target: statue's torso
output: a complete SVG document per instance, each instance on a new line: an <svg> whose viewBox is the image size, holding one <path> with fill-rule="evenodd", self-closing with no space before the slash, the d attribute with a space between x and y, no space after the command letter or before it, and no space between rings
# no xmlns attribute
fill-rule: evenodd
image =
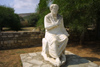
<svg viewBox="0 0 100 67"><path fill-rule="evenodd" d="M57 35L57 34L62 34L63 32L62 32L62 26L61 26L62 25L62 22L60 22L61 24L58 26L50 30L48 30L46 29L46 33L45 33L47 36L48 34L54 34ZM51 13L48 14L46 16L48 17L49 21L52 24L52 21L54 21L54 18L51 16ZM59 15L57 16L57 20L55 20L55 21L60 20L62 17ZM51 20L53 20L51 21ZM50 20L51 19L51 20ZM54 23L54 22L53 22Z"/></svg>

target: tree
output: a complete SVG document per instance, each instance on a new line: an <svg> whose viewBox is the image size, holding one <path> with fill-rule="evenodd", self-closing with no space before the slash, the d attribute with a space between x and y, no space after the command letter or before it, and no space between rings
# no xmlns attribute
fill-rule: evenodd
<svg viewBox="0 0 100 67"><path fill-rule="evenodd" d="M0 6L0 29L1 31L3 27L8 27L14 30L19 30L21 27L20 20L18 15L14 13L14 9L9 7L4 6Z"/></svg>
<svg viewBox="0 0 100 67"><path fill-rule="evenodd" d="M29 17L28 15L29 19L28 17L29 26L34 26L35 28L37 21L38 23L39 18L39 14L38 13L35 13L31 14Z"/></svg>
<svg viewBox="0 0 100 67"><path fill-rule="evenodd" d="M65 27L69 27L69 32L74 33L78 35L79 38L80 36L80 41L81 43L84 42L84 37L86 30L87 32L88 25L90 25L94 23L96 23L96 27L97 33L96 31L97 37L99 36L100 38L100 1L98 0L53 0L53 3L58 4L60 9L59 10L59 14L63 15L64 19L64 23ZM41 15L39 20L38 23L39 24L40 22L43 22L43 19L46 13L49 9L46 9L48 6L47 0L42 0L41 0L39 6L40 11ZM45 1L45 5L43 2ZM45 8L45 10L43 9L41 8ZM42 25L44 23L40 24Z"/></svg>
<svg viewBox="0 0 100 67"><path fill-rule="evenodd" d="M75 33L80 36L80 41L81 43L84 41L84 37L86 30L87 32L88 25L89 25L95 22L94 19L95 21L98 17L97 16L98 10L100 10L100 5L99 7L100 1L96 0L54 0L53 4L54 3L55 3L59 5L61 7L59 12L64 16L65 26L69 26L71 32L74 33Z"/></svg>
<svg viewBox="0 0 100 67"><path fill-rule="evenodd" d="M19 16L20 20L21 21L25 21L25 19L23 17Z"/></svg>
<svg viewBox="0 0 100 67"><path fill-rule="evenodd" d="M12 24L8 24L9 26L12 30L16 30L17 31L21 29L21 25L19 16L16 14L15 13L13 17L12 15L11 21L8 22Z"/></svg>
<svg viewBox="0 0 100 67"><path fill-rule="evenodd" d="M93 4L91 9L94 15L95 22L96 24L96 33L95 31L96 39L99 40L100 40L100 1L98 0L93 0Z"/></svg>
<svg viewBox="0 0 100 67"><path fill-rule="evenodd" d="M40 0L39 6L37 7L37 11L39 14L39 19L36 25L38 27L42 29L45 29L43 28L44 26L44 16L48 13L49 13L48 1L50 0Z"/></svg>

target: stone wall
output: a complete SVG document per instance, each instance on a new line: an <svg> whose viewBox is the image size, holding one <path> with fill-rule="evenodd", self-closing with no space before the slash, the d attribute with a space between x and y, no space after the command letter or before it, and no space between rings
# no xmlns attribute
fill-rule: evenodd
<svg viewBox="0 0 100 67"><path fill-rule="evenodd" d="M0 49L6 49L19 48L27 47L34 46L41 46L41 41L44 35L43 33L37 32L0 32Z"/></svg>

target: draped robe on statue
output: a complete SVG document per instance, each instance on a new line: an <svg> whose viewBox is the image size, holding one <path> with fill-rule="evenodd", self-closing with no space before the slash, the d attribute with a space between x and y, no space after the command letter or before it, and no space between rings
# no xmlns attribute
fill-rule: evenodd
<svg viewBox="0 0 100 67"><path fill-rule="evenodd" d="M44 19L45 33L45 40L47 41L47 45L45 45L45 49L44 47L46 53L50 55L51 57L55 58L60 57L63 52L64 54L64 51L66 47L68 41L68 37L69 35L64 27L63 22L63 17L59 15L58 14L56 20L52 17L51 13L50 13L46 15Z"/></svg>

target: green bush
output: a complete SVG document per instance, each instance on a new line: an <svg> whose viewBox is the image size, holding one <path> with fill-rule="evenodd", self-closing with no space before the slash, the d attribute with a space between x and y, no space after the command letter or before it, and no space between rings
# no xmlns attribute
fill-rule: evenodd
<svg viewBox="0 0 100 67"><path fill-rule="evenodd" d="M37 13L32 13L34 14L30 15L28 19L29 25L30 26L36 27L36 24L39 19L39 14Z"/></svg>
<svg viewBox="0 0 100 67"><path fill-rule="evenodd" d="M0 6L0 29L1 31L3 27L8 27L12 29L12 30L16 30L16 31L21 29L21 27L20 20L18 15L14 13L14 9L9 7L4 6Z"/></svg>

